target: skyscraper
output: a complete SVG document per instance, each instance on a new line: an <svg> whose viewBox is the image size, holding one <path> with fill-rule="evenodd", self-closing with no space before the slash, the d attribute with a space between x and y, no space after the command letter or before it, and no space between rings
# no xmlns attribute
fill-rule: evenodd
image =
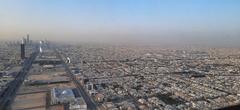
<svg viewBox="0 0 240 110"><path fill-rule="evenodd" d="M25 59L25 47L24 40L22 40L21 47L21 59Z"/></svg>
<svg viewBox="0 0 240 110"><path fill-rule="evenodd" d="M27 43L30 43L29 33L28 35L27 33Z"/></svg>

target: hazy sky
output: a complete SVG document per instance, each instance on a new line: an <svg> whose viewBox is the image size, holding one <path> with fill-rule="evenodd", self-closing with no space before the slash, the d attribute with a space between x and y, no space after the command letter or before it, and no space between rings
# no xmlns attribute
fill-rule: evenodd
<svg viewBox="0 0 240 110"><path fill-rule="evenodd" d="M240 0L0 0L0 40L18 40L28 33L32 39L46 39L58 41L101 42L133 42L181 44L185 43L190 44L197 44L201 45L210 44L233 45L240 45Z"/></svg>

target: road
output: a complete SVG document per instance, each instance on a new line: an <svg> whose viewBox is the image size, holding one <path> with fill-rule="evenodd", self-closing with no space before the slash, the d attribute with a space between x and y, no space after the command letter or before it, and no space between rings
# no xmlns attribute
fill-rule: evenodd
<svg viewBox="0 0 240 110"><path fill-rule="evenodd" d="M88 109L91 110L97 110L97 105L87 93L84 89L83 87L76 78L72 72L69 67L65 62L63 59L63 58L60 53L56 50L54 51L56 52L58 56L61 60L62 61L66 71L67 72L69 76L72 80L76 86L77 88L77 89L87 104Z"/></svg>
<svg viewBox="0 0 240 110"><path fill-rule="evenodd" d="M17 91L22 84L31 67L33 62L38 54L38 52L34 52L28 59L24 60L22 69L20 71L13 81L12 81L6 89L1 95L0 102L0 110L6 110L10 109L10 106L14 99L16 95Z"/></svg>

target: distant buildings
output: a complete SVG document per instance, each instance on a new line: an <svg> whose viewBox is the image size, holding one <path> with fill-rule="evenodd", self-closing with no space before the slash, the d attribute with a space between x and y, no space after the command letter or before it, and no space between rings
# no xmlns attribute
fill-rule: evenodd
<svg viewBox="0 0 240 110"><path fill-rule="evenodd" d="M240 49L202 49L198 48L188 49L164 49L157 47L150 47L114 46L96 46L82 45L80 46L66 46L66 48L61 48L62 53L72 58L71 64L76 68L80 68L81 72L78 76L90 96L94 98L102 110L125 110L130 109L135 110L135 108L142 110L170 110L177 109L181 110L192 109L207 109L217 109L228 106L240 104L240 85L239 81L240 77L239 70L239 55Z"/></svg>
<svg viewBox="0 0 240 110"><path fill-rule="evenodd" d="M86 45L87 46L67 46L62 48L58 48L59 53L68 57L64 60L70 67L70 69L76 78L81 84L88 96L91 97L98 107L99 110L170 110L177 109L182 110L191 109L195 109L199 110L204 109L218 109L224 107L240 104L240 70L239 66L240 58L240 49L219 49L218 51L209 49L203 50L199 49L189 50L167 49L153 48L123 47L99 46L95 47ZM37 56L27 78L22 86L18 96L19 98L15 101L15 105L21 105L22 108L25 103L27 108L31 108L42 106L44 108L51 110L55 107L59 110L86 110L91 107L86 104L89 100L84 101L76 89L76 85L70 80L62 61L55 52L48 48L42 40L39 44L43 46L38 50L43 52ZM9 82L13 80L13 73L9 75L5 72L0 72L2 77L0 81L2 89L7 89ZM0 61L4 62L3 66L8 68L8 56L12 54L9 52L0 51L1 54ZM26 53L29 46L25 44L26 48ZM27 101L26 96L30 97ZM24 99L23 97L21 93L24 93Z"/></svg>

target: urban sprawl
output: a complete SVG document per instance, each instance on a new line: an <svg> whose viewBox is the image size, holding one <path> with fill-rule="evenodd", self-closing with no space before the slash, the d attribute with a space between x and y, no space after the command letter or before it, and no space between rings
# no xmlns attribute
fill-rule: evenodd
<svg viewBox="0 0 240 110"><path fill-rule="evenodd" d="M0 44L0 109L7 109L18 110L22 109L37 110L190 110L195 109L199 110L220 109L240 105L240 49L234 48L200 48L196 47L176 48L164 48L160 46L126 45L94 44L82 44L74 45L58 44L45 41L36 42L32 41L28 38L20 42L5 42Z"/></svg>

